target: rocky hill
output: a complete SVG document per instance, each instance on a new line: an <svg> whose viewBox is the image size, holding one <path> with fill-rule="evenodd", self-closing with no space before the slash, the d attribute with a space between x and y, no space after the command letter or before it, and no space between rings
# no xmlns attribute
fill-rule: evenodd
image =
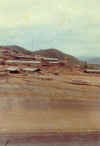
<svg viewBox="0 0 100 146"><path fill-rule="evenodd" d="M0 46L0 55L1 57L3 53L2 52L2 51L6 51L11 52L8 54L12 54L13 53L17 55L18 54L25 55L29 55L33 56L38 55L45 57L52 58L58 58L60 60L65 60L70 63L73 64L79 64L80 62L76 57L66 54L62 52L57 49L48 49L36 51L33 52L28 50L24 48L19 46L14 45L12 46Z"/></svg>
<svg viewBox="0 0 100 146"><path fill-rule="evenodd" d="M33 55L38 55L51 58L58 58L60 60L66 60L70 63L75 64L79 64L80 61L75 57L64 53L56 49L44 49L46 50L41 50L33 52L35 54Z"/></svg>

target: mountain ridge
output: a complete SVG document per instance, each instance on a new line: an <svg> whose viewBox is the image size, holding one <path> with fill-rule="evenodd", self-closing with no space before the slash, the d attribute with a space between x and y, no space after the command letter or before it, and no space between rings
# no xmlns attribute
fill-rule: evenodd
<svg viewBox="0 0 100 146"><path fill-rule="evenodd" d="M71 55L64 53L58 49L52 48L47 49L43 49L36 51L30 51L22 47L15 45L10 45L8 46L0 46L0 49L7 50L8 50L15 53L19 53L20 55L20 53L24 55L29 55L33 56L38 55L45 57L52 58L58 58L60 60L67 60L69 63L74 64L79 64L80 61L75 57Z"/></svg>
<svg viewBox="0 0 100 146"><path fill-rule="evenodd" d="M79 59L83 61L87 61L87 63L92 64L100 64L100 57L79 57Z"/></svg>

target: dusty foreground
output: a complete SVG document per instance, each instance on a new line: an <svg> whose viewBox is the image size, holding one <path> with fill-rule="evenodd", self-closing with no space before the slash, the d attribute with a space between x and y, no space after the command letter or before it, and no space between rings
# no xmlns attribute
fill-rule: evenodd
<svg viewBox="0 0 100 146"><path fill-rule="evenodd" d="M70 146L87 145L87 144L100 146L100 139L99 133L93 134L93 131L100 131L100 86L99 88L100 82L100 78L99 76L80 74L69 74L58 76L49 74L47 75L32 74L18 75L11 75L7 76L0 76L0 128L1 138L0 136L1 145L8 141L8 145L29 145L29 146L33 145L37 146L41 145L45 146L46 145L55 145L59 146L60 145L64 146L67 144ZM89 81L89 85L84 85L72 84L77 80ZM29 134L20 136L23 133L35 133L33 134ZM51 133L56 133L56 135L50 136ZM69 132L75 134L70 136ZM44 137L42 133L46 133ZM37 138L36 134L40 134ZM13 135L10 136L10 133L13 133ZM6 134L7 136L3 136ZM18 140L15 139L18 138Z"/></svg>
<svg viewBox="0 0 100 146"><path fill-rule="evenodd" d="M7 145L12 146L52 146L50 145L55 146L81 146L79 145L84 146L99 146L100 144L100 133L87 133L83 132L85 133L44 133L40 134L39 132L39 134L35 133L27 134L14 134L4 135L0 135L0 146L9 146Z"/></svg>

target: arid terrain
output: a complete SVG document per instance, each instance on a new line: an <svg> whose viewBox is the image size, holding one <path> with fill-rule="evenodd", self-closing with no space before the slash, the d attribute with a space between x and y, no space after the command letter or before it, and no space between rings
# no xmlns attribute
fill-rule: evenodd
<svg viewBox="0 0 100 146"><path fill-rule="evenodd" d="M18 145L19 141L23 145L47 145L49 146L50 144L59 146L60 145L64 145L68 144L70 146L83 145L88 144L88 140L91 145L97 141L99 146L100 139L98 137L100 129L100 114L99 116L100 110L100 75L91 73L84 73L79 67L79 63L75 69L75 66L70 68L69 64L65 65L61 63L54 65L54 63L50 64L51 65L46 64L42 66L37 66L41 70L34 72L25 71L27 72L21 71L28 66L32 69L34 69L34 65L15 65L14 58L12 64L6 64L4 60L0 66L0 140L1 144L9 145ZM17 66L20 70L15 69Z"/></svg>
<svg viewBox="0 0 100 146"><path fill-rule="evenodd" d="M63 133L79 133L98 132L100 129L100 118L99 114L100 110L100 98L99 96L100 92L100 88L95 85L100 85L99 76L93 75L87 75L82 73L73 75L73 73L69 73L63 74L59 76L51 74L42 75L36 74L9 74L8 77L2 77L0 87L0 125L0 133L6 135L12 134L22 135L26 133L26 135L37 133L35 136L39 134L41 137L41 133L46 133L44 136L44 143L46 143L46 138L45 135L48 135L50 133L59 133L63 135ZM75 80L88 81L89 85L84 85L72 84L77 81ZM62 144L66 146L66 139L65 139ZM79 144L79 140L74 143ZM55 140L54 143L58 143ZM74 136L78 138L80 137ZM34 143L34 141L30 143ZM23 137L22 140L23 143ZM91 135L90 138L91 140ZM70 144L70 139L69 142Z"/></svg>
<svg viewBox="0 0 100 146"><path fill-rule="evenodd" d="M8 77L1 78L0 91L0 112L1 110L0 117L0 132L9 132L13 133L14 132L18 133L22 132L31 132L52 131L57 132L61 131L64 132L68 131L75 132L79 131L80 132L95 130L100 130L100 125L99 107L100 99L99 95L100 93L100 89L94 85L80 85L72 84L72 82L81 79L93 83L97 81L97 84L100 85L99 77L94 76L74 75L69 74L58 76L50 74L48 75L29 74L25 75L15 75L9 74Z"/></svg>

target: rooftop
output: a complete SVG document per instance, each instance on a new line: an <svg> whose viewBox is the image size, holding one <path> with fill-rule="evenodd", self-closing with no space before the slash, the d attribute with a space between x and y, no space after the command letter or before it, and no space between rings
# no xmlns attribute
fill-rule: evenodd
<svg viewBox="0 0 100 146"><path fill-rule="evenodd" d="M40 61L30 61L18 60L6 60L7 63L24 63L29 64L27 63L36 64L40 64Z"/></svg>

